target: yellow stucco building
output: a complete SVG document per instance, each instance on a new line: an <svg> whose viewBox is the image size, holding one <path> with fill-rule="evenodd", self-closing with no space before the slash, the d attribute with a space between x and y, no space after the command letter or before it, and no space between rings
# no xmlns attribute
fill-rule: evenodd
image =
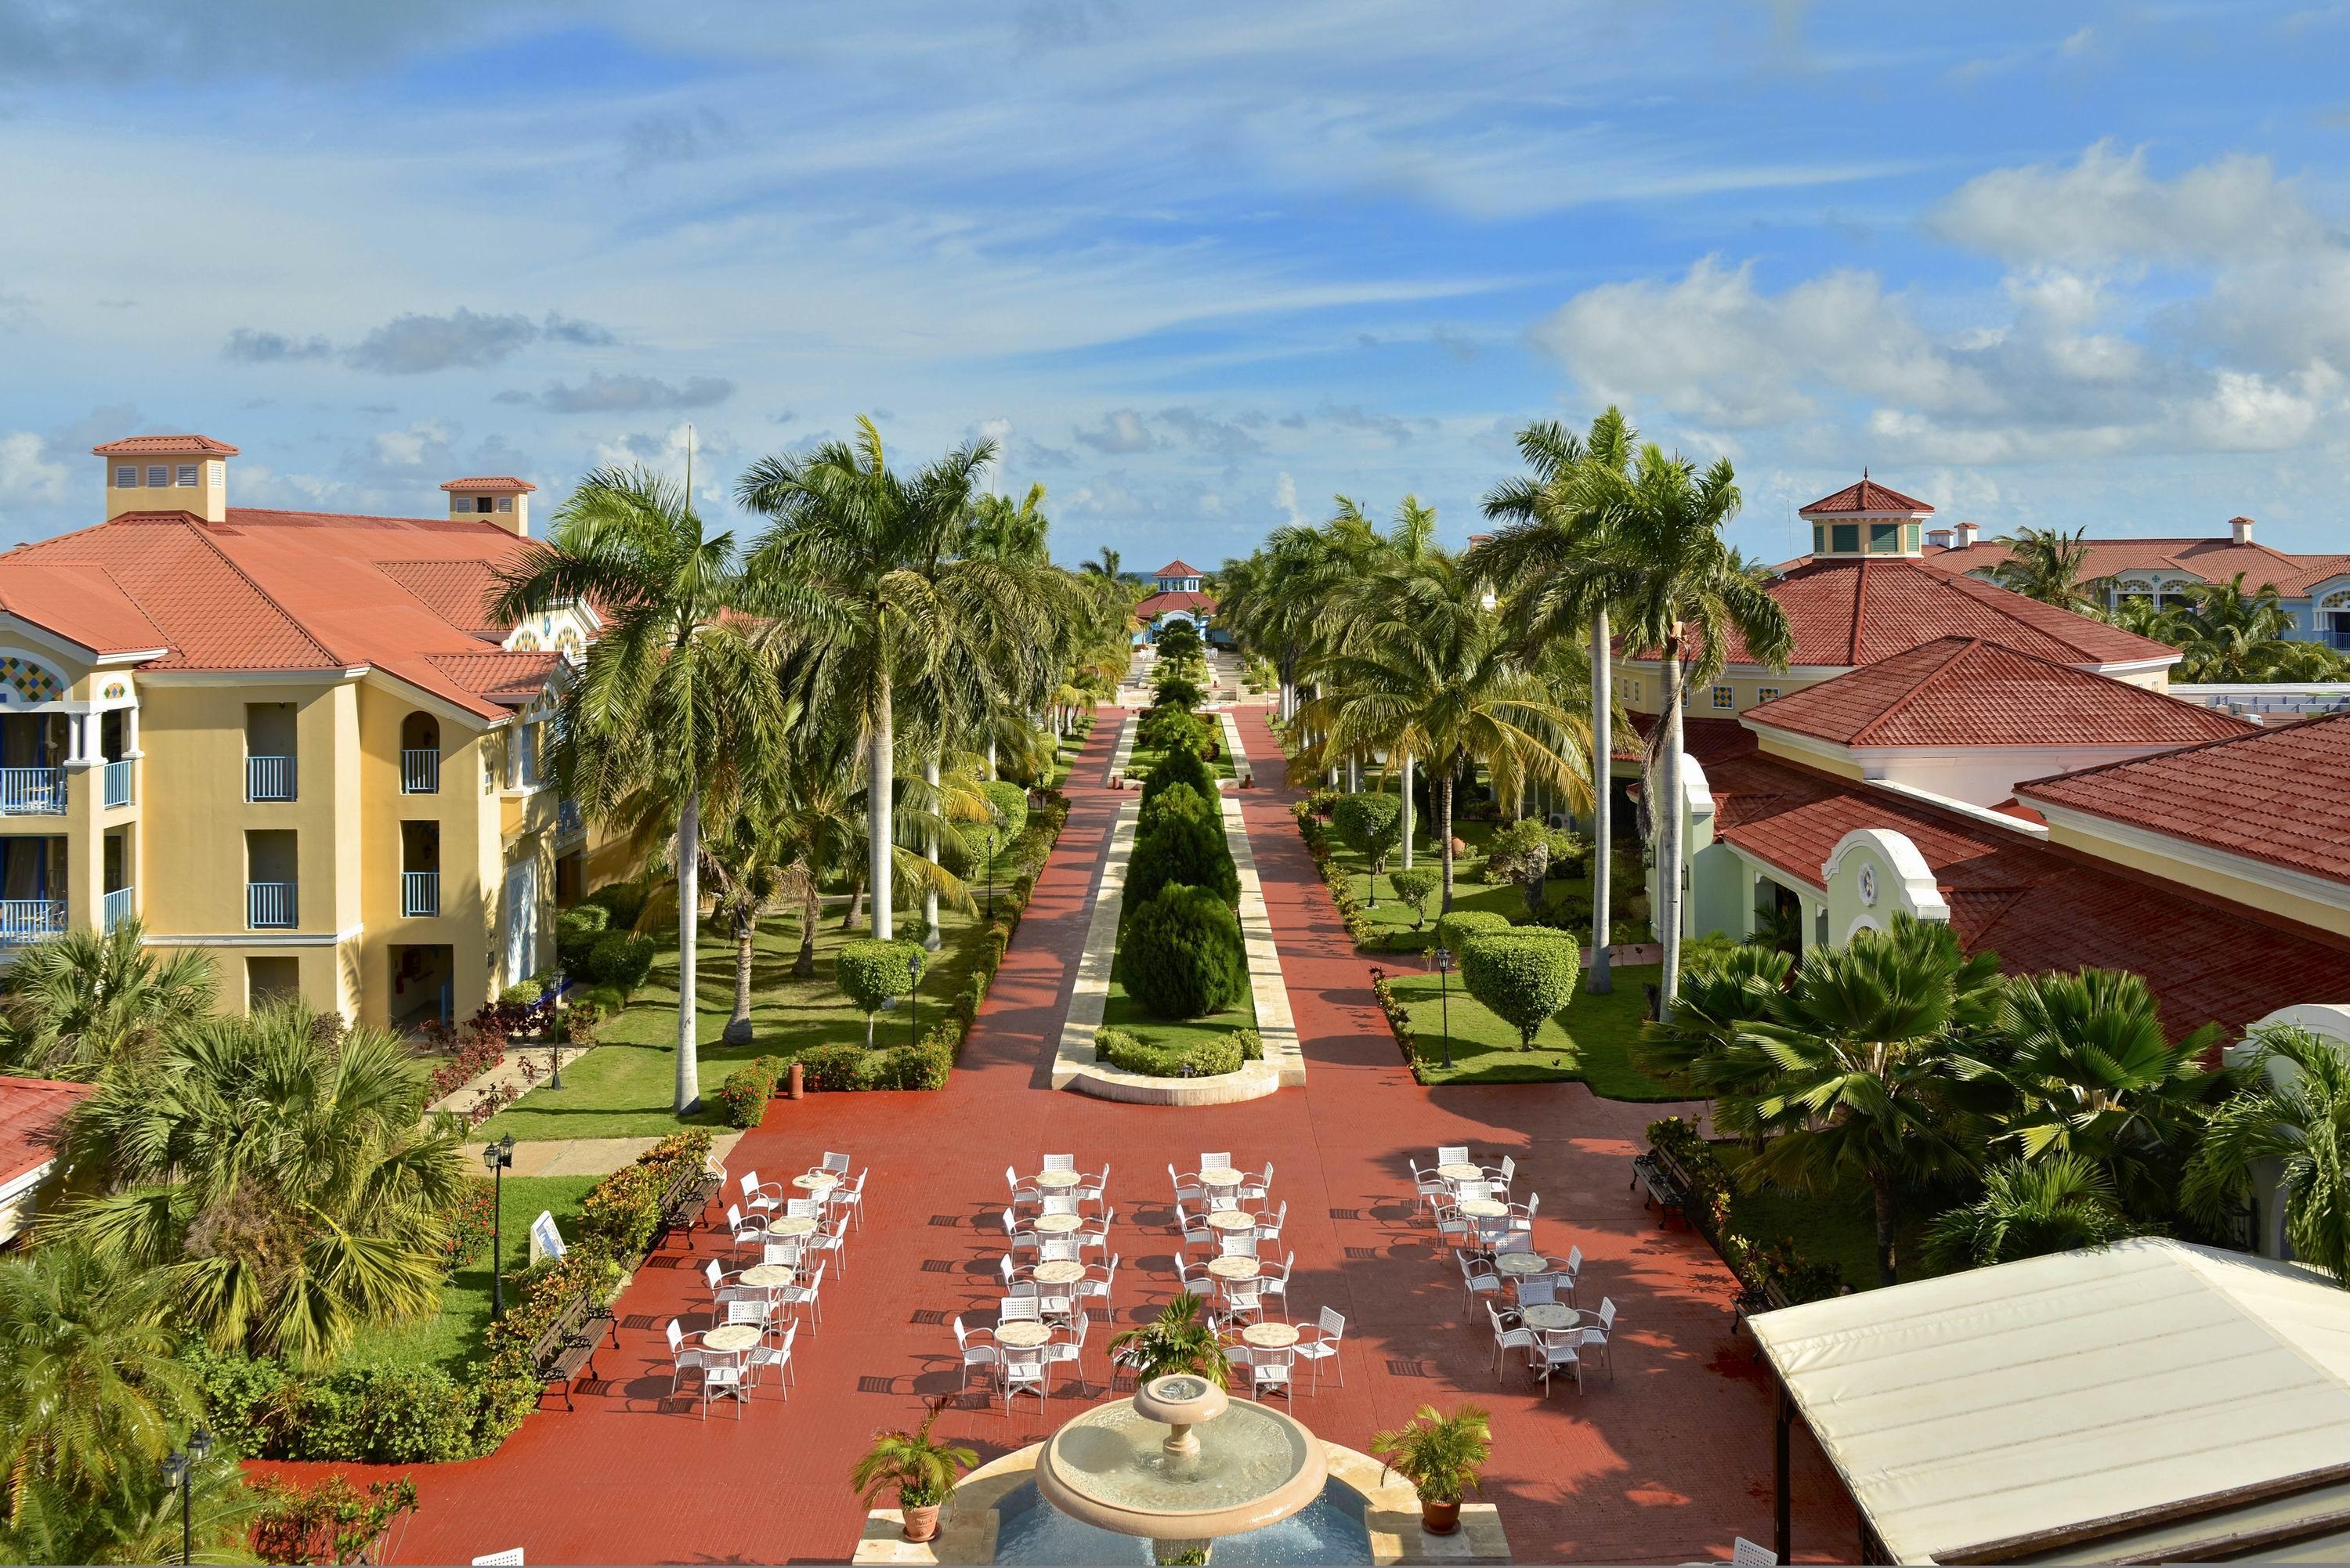
<svg viewBox="0 0 2350 1568"><path fill-rule="evenodd" d="M555 900L580 889L587 844L577 814L556 796L545 762L555 701L597 623L587 607L568 607L504 628L487 615L500 572L527 552L529 483L502 475L452 480L446 516L391 518L230 507L231 445L192 435L136 437L99 446L107 522L0 555L0 954L60 931L141 920L151 945L203 948L214 958L226 1005L284 990L357 1021L403 1025L467 1013L500 989L552 964Z"/></svg>

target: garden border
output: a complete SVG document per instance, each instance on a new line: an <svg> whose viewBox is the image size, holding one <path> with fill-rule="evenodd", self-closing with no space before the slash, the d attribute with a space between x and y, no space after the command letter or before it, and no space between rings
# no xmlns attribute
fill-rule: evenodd
<svg viewBox="0 0 2350 1568"><path fill-rule="evenodd" d="M1134 714L1121 710L1120 729L1107 777L1117 782L1114 787L1121 789L1128 787L1127 774L1136 742L1138 726Z"/></svg>
<svg viewBox="0 0 2350 1568"><path fill-rule="evenodd" d="M1237 789L1248 789L1253 786L1253 768L1242 739L1232 710L1228 707L1219 711L1222 735Z"/></svg>

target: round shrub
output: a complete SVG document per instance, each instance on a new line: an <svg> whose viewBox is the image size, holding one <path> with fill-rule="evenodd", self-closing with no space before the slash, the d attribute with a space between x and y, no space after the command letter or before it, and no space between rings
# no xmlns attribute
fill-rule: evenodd
<svg viewBox="0 0 2350 1568"><path fill-rule="evenodd" d="M592 905L603 908L608 915L608 929L625 931L633 929L648 899L650 889L645 884L638 882L619 882L598 890L583 901L583 905Z"/></svg>
<svg viewBox="0 0 2350 1568"><path fill-rule="evenodd" d="M1206 753L1209 740L1205 725L1184 707L1163 702L1146 712L1137 726L1137 744L1145 750L1163 752L1182 749Z"/></svg>
<svg viewBox="0 0 2350 1568"><path fill-rule="evenodd" d="M596 940L581 964L577 977L591 985L610 985L625 992L633 992L645 981L654 958L655 945L650 937L629 935L621 931L608 931Z"/></svg>
<svg viewBox="0 0 2350 1568"><path fill-rule="evenodd" d="M1507 931L1512 929L1507 918L1495 911L1457 909L1440 917L1436 923L1437 942L1440 946L1449 949L1458 957L1471 940L1480 935Z"/></svg>
<svg viewBox="0 0 2350 1568"><path fill-rule="evenodd" d="M780 1064L774 1057L761 1057L733 1069L724 1079L716 1097L720 1110L730 1127L747 1129L760 1125L774 1093Z"/></svg>
<svg viewBox="0 0 2350 1568"><path fill-rule="evenodd" d="M1424 928L1426 921L1426 906L1429 898L1437 892L1440 884L1440 870L1430 867L1413 867L1392 872L1390 883L1396 897L1415 913L1415 930Z"/></svg>
<svg viewBox="0 0 2350 1568"><path fill-rule="evenodd" d="M1573 997L1580 969L1580 950L1575 940L1565 933L1523 931L1486 934L1471 938L1462 953L1461 970L1463 985L1472 997L1519 1031L1522 1049L1530 1048L1543 1023L1566 1006Z"/></svg>
<svg viewBox="0 0 2350 1568"><path fill-rule="evenodd" d="M1136 910L1122 946L1124 986L1152 1016L1171 1019L1201 1017L1232 1007L1247 992L1248 976L1242 934L1234 910L1212 890L1170 883Z"/></svg>
<svg viewBox="0 0 2350 1568"><path fill-rule="evenodd" d="M915 963L923 956L917 945L906 941L863 940L845 944L836 959L836 980L839 990L868 1015L867 1046L872 1044L873 1015L888 1000L911 992L915 984Z"/></svg>
<svg viewBox="0 0 2350 1568"><path fill-rule="evenodd" d="M1204 759L1191 752L1178 750L1168 753L1153 768L1143 784L1142 800L1147 803L1159 794L1177 784L1187 784L1204 798L1216 796L1219 793L1214 776Z"/></svg>
<svg viewBox="0 0 2350 1568"><path fill-rule="evenodd" d="M1212 804L1190 785L1178 784L1145 799L1138 816L1138 836L1145 838L1154 834L1161 822L1170 815L1181 815L1217 826L1221 832L1222 815L1220 805Z"/></svg>
<svg viewBox="0 0 2350 1568"><path fill-rule="evenodd" d="M576 969L579 961L609 926L609 911L600 904L582 903L564 912L556 923L556 942L558 956L567 968Z"/></svg>
<svg viewBox="0 0 2350 1568"><path fill-rule="evenodd" d="M1389 854L1401 843L1401 798L1388 794L1344 794L1334 805L1331 819L1344 844L1367 858L1369 874L1367 879L1371 904L1376 907L1377 881Z"/></svg>
<svg viewBox="0 0 2350 1568"><path fill-rule="evenodd" d="M808 1092L847 1092L872 1087L873 1064L878 1054L850 1041L806 1047L795 1058L803 1071L803 1088Z"/></svg>
<svg viewBox="0 0 2350 1568"><path fill-rule="evenodd" d="M1127 871L1125 896L1128 909L1152 899L1164 886L1181 884L1209 889L1231 905L1236 905L1239 888L1237 872L1220 821L1213 826L1197 817L1180 815L1163 815L1153 833L1138 840Z"/></svg>

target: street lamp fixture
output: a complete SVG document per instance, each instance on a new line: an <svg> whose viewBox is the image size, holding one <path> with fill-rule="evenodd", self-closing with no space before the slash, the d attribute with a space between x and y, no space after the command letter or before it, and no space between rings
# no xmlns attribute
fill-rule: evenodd
<svg viewBox="0 0 2350 1568"><path fill-rule="evenodd" d="M1440 975L1440 1002L1444 1044L1443 1066L1449 1072L1452 1065L1449 1022L1449 975L1454 967L1454 956L1448 948L1440 945L1434 950L1435 966Z"/></svg>
<svg viewBox="0 0 2350 1568"><path fill-rule="evenodd" d="M191 1432L184 1449L173 1452L163 1461L162 1472L169 1487L180 1491L182 1515L182 1564L192 1563L192 1497L194 1474L212 1450L213 1439L208 1430L200 1425Z"/></svg>
<svg viewBox="0 0 2350 1568"><path fill-rule="evenodd" d="M484 1146L481 1155L485 1167L493 1171L494 1186L493 1247L490 1263L494 1292L493 1322L501 1319L504 1314L502 1273L500 1268L502 1258L502 1173L512 1165L515 1139L509 1134Z"/></svg>

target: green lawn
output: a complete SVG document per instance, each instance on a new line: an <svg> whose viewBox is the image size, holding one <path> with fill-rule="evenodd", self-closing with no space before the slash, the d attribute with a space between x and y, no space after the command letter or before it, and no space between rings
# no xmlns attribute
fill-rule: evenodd
<svg viewBox="0 0 2350 1568"><path fill-rule="evenodd" d="M1773 1186L1734 1196L1731 1222L1746 1234L1764 1242L1791 1237L1802 1256L1837 1263L1847 1284L1859 1291L1877 1287L1874 1202L1866 1183L1856 1177L1841 1181L1834 1190L1817 1197ZM1932 1277L1943 1272L1925 1265L1920 1241L1931 1212L1931 1200L1914 1199L1905 1203L1896 1231L1896 1257L1900 1278L1905 1282ZM1734 1172L1750 1157L1746 1145L1721 1140L1713 1145L1720 1159Z"/></svg>
<svg viewBox="0 0 2350 1568"><path fill-rule="evenodd" d="M699 1071L703 1104L683 1125L723 1126L713 1093L734 1065L761 1054L788 1058L813 1045L865 1040L867 1020L834 985L832 961L842 944L866 936L865 928L841 930L842 902L830 899L817 932L815 977L795 980L789 971L798 947L797 918L789 914L764 922L757 939L754 971L753 1044L727 1046L719 1040L733 1007L734 945L704 924L698 954ZM510 1132L518 1139L663 1136L682 1125L671 1110L674 1091L677 963L673 940L657 958L648 981L623 1012L602 1027L598 1049L565 1066L563 1090L538 1087L484 1127L484 1139ZM978 958L980 919L942 907L940 924L945 945L930 959L915 1000L921 1021L935 1021L965 981ZM908 1008L902 1003L875 1018L876 1045L904 1044L911 1038Z"/></svg>
<svg viewBox="0 0 2350 1568"><path fill-rule="evenodd" d="M487 1262L462 1271L442 1288L442 1308L437 1316L420 1324L363 1332L343 1359L346 1365L369 1365L393 1362L438 1366L455 1375L482 1357L484 1334L491 1320L493 1298ZM514 1279L529 1262L528 1227L541 1210L552 1213L567 1241L577 1241L580 1199L601 1178L593 1176L506 1178L502 1181L500 1237L509 1306L518 1300Z"/></svg>
<svg viewBox="0 0 2350 1568"><path fill-rule="evenodd" d="M1604 995L1591 994L1581 983L1570 1005L1544 1024L1531 1050L1521 1050L1517 1031L1468 995L1455 974L1447 986L1436 973L1389 971L1389 983L1407 1002L1419 1053L1422 1080L1431 1085L1582 1080L1602 1097L1633 1101L1667 1101L1689 1097L1638 1071L1629 1062L1628 1048L1647 1011L1644 985L1659 981L1657 966L1619 966L1612 971L1613 991ZM1448 989L1452 1068L1443 1068Z"/></svg>
<svg viewBox="0 0 2350 1568"><path fill-rule="evenodd" d="M1174 1046L1196 1041L1218 1038L1255 1024L1253 994L1245 992L1235 1008L1194 1020L1169 1021L1151 1016L1126 992L1121 976L1123 958L1115 961L1102 1021L1105 1026L1122 1028L1146 1043Z"/></svg>
<svg viewBox="0 0 2350 1568"><path fill-rule="evenodd" d="M1389 875L1378 877L1376 906L1368 903L1373 892L1365 857L1332 836L1332 862L1346 873L1348 888L1366 904L1365 912L1379 933L1371 950L1398 953L1422 953L1434 948L1434 922L1441 897L1440 890L1428 898L1426 924L1416 930L1411 909L1395 898ZM1455 868L1454 909L1491 911L1521 921L1527 913L1522 890L1513 883L1487 884L1463 875L1468 863L1481 863L1499 822L1456 820L1455 833L1468 847ZM1417 821L1416 867L1440 871L1441 863L1429 823ZM1544 898L1555 901L1568 894L1589 894L1588 877L1554 877L1544 884ZM1638 942L1649 940L1645 921L1629 920L1618 914L1613 923L1616 942ZM1389 857L1388 872L1401 868L1400 855Z"/></svg>

